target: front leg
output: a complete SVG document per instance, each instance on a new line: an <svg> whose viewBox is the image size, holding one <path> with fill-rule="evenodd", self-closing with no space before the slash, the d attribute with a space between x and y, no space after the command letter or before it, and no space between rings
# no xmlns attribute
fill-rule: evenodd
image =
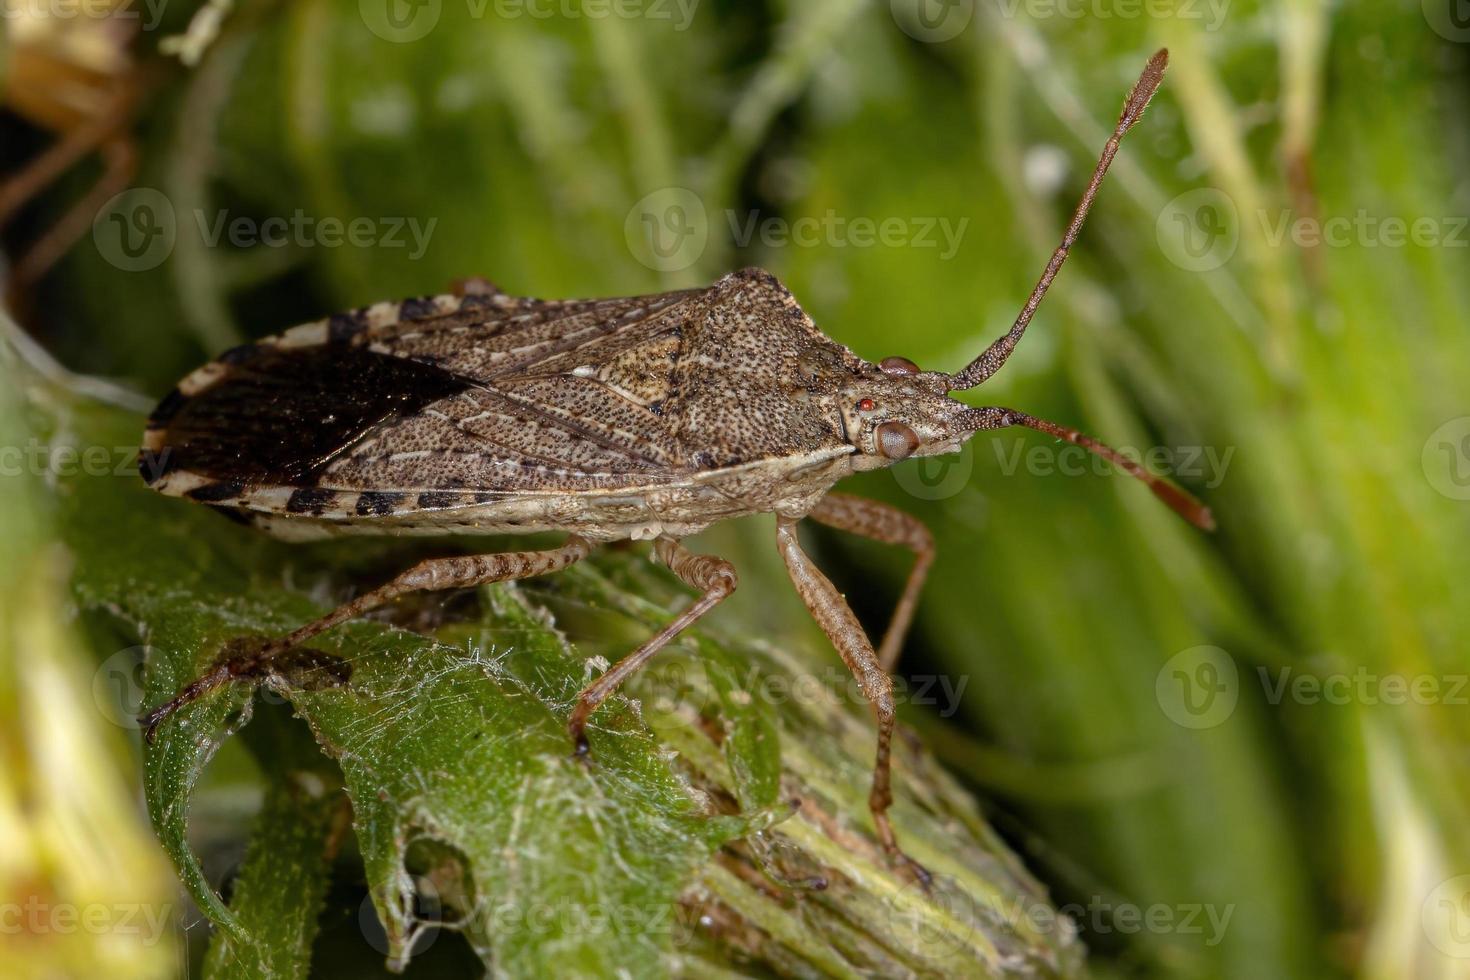
<svg viewBox="0 0 1470 980"><path fill-rule="evenodd" d="M914 553L915 559L878 651L878 660L884 671L891 673L896 665L905 638L915 613L918 598L935 555L934 538L926 526L916 518L884 502L833 492L827 494L807 516L826 525L884 543L906 547Z"/></svg>
<svg viewBox="0 0 1470 980"><path fill-rule="evenodd" d="M878 839L891 859L905 865L926 887L932 879L929 872L902 852L898 844L887 813L893 801L891 786L891 744L895 723L895 710L891 679L880 663L856 616L831 581L814 565L798 544L795 519L778 517L777 536L778 547L798 594L819 625L827 635L858 683L873 712L877 725L877 748L869 804Z"/></svg>

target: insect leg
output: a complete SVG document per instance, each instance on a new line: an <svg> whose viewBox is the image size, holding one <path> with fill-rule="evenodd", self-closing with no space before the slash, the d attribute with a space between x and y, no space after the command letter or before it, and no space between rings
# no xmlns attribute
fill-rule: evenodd
<svg viewBox="0 0 1470 980"><path fill-rule="evenodd" d="M728 562L717 557L692 553L673 538L660 537L654 543L655 555L686 584L703 594L679 616L637 649L620 660L581 692L568 724L577 756L584 757L590 751L585 729L592 714L622 683L672 640L735 590L739 582L734 567Z"/></svg>
<svg viewBox="0 0 1470 980"><path fill-rule="evenodd" d="M99 148L105 170L95 185L65 213L59 221L31 246L15 268L16 283L31 283L37 281L79 240L85 235L101 209L111 198L125 189L132 181L137 169L137 148L129 137L120 136L103 143Z"/></svg>
<svg viewBox="0 0 1470 980"><path fill-rule="evenodd" d="M916 518L885 503L842 493L833 492L826 495L808 515L814 521L883 543L903 546L914 552L915 560L878 651L879 664L885 672L892 672L914 615L918 598L935 555L934 538L926 526Z"/></svg>
<svg viewBox="0 0 1470 980"><path fill-rule="evenodd" d="M926 886L931 880L929 872L902 852L898 845L887 812L892 803L891 776L891 744L895 723L895 708L890 677L882 668L856 616L831 581L814 565L798 544L795 519L778 517L777 544L797 592L819 625L827 635L856 679L873 712L877 725L877 747L869 805L878 839L891 859L904 865Z"/></svg>
<svg viewBox="0 0 1470 980"><path fill-rule="evenodd" d="M572 536L561 547L545 551L501 553L449 557L423 561L386 584L345 603L332 612L251 653L221 660L207 673L186 686L169 701L140 718L149 741L159 724L176 710L238 677L257 677L269 672L270 662L322 632L409 593L465 588L496 582L523 579L558 571L586 557L593 546L584 538Z"/></svg>

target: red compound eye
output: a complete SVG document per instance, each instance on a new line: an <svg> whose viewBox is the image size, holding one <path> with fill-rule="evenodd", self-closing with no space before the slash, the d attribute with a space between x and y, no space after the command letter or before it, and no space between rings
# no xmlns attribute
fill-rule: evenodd
<svg viewBox="0 0 1470 980"><path fill-rule="evenodd" d="M875 401L871 398L865 397L856 402L856 408L860 411L870 411L875 408Z"/></svg>

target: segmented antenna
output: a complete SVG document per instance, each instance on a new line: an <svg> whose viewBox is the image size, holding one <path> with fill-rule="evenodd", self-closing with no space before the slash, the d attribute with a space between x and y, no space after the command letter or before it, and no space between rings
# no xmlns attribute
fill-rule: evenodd
<svg viewBox="0 0 1470 980"><path fill-rule="evenodd" d="M965 368L951 377L950 390L963 390L977 386L992 376L1006 361L1016 346L1076 241L1101 184L1118 150L1122 138L1141 116L1161 82L1168 63L1168 49L1161 49L1150 59L1126 101L1116 127L1102 152L1089 183L1059 245L1010 330Z"/></svg>
<svg viewBox="0 0 1470 980"><path fill-rule="evenodd" d="M1145 483L1157 497L1182 517L1203 530L1214 531L1216 526L1211 510L1197 498L1175 484L1150 472L1137 463L1110 447L1074 429L1010 409L998 407L974 408L966 413L965 423L975 431L1021 426L1043 432L1084 448L1104 458L1125 472Z"/></svg>

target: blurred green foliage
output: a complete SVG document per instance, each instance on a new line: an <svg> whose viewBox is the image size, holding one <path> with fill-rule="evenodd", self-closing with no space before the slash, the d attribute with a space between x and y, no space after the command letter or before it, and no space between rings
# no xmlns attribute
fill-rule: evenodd
<svg viewBox="0 0 1470 980"><path fill-rule="evenodd" d="M541 19L517 4L239 3L196 69L162 68L139 121L142 185L164 195L178 236L166 262L129 272L85 240L35 295L33 329L67 364L157 393L220 347L349 305L441 290L454 276L485 275L513 293L552 296L624 294L707 281L744 263L773 269L827 332L870 359L902 353L926 367L957 368L1007 327L1050 251L1131 80L1155 46L1174 52L1166 86L1128 142L1073 258L1010 366L972 397L1068 422L1136 452L1167 446L1182 480L1213 506L1222 530L1207 539L1181 524L1129 481L1063 471L1069 458L1035 435L981 438L947 470L913 462L844 488L890 500L930 522L941 548L902 670L966 681L959 714L941 722L915 707L906 718L987 799L994 820L1061 904L1075 908L1095 972L1197 977L1458 976L1466 963L1435 903L1461 901L1470 860L1465 710L1453 692L1470 669L1470 506L1465 502L1470 376L1465 36L1435 3L1301 0L1157 3L714 2L650 5L669 16L592 17L590 1ZM743 587L717 624L821 651L774 561L769 522L749 521L694 542L737 561ZM904 555L821 533L823 561L877 631L906 568ZM281 248L210 240L222 217L250 228L298 215L372 227L364 245L325 245L318 229ZM83 170L28 213L22 232L44 227L96 176ZM1436 682L1437 695L1394 698L1390 678ZM895 221L895 236L868 243L856 223ZM1169 923L1129 928L1128 910L1169 912ZM420 255L408 223L432 230ZM234 560L209 548L200 565Z"/></svg>

